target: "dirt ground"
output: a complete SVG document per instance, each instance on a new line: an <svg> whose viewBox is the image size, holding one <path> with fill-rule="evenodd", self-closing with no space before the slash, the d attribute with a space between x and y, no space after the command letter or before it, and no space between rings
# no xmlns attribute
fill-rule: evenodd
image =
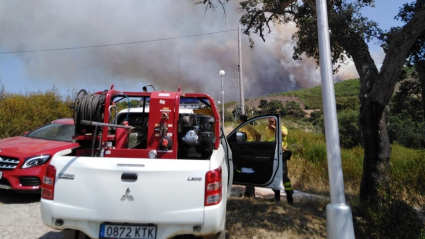
<svg viewBox="0 0 425 239"><path fill-rule="evenodd" d="M248 198L238 197L244 191L244 187L235 185L232 189L232 195L229 199L227 206L226 229L226 238L272 239L279 238L285 239L316 238L326 238L326 206L329 202L328 198L324 197L307 194L296 191L294 195L294 205L289 205L286 201L286 196L283 190L281 193L281 202L277 203L272 200L274 195L272 190L264 188L256 188L256 194L255 198Z"/></svg>

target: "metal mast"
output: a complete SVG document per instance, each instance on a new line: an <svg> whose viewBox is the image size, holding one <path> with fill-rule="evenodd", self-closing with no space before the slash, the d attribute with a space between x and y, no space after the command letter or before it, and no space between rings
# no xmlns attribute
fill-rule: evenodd
<svg viewBox="0 0 425 239"><path fill-rule="evenodd" d="M241 25L238 25L238 36L239 60L239 74L240 92L240 98L241 104L240 102L241 110L241 114L245 114L244 99L243 81L242 72L242 62L241 43Z"/></svg>
<svg viewBox="0 0 425 239"><path fill-rule="evenodd" d="M321 76L324 117L328 167L330 187L330 196L331 202L327 206L326 210L327 226L327 238L332 239L354 239L354 233L351 209L345 202L343 175L341 159L339 134L338 127L334 86L332 78L332 68L327 9L326 0L316 0L317 18L319 48Z"/></svg>

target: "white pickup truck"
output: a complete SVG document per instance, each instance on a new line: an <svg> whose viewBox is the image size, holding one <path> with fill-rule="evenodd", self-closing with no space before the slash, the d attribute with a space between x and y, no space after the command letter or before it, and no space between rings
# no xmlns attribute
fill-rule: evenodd
<svg viewBox="0 0 425 239"><path fill-rule="evenodd" d="M237 128L225 138L217 108L212 98L205 94L174 92L122 92L114 90L112 85L110 90L90 95L81 90L76 99L74 117L76 124L74 140L80 144L79 148L58 152L50 161L42 186L41 214L44 224L56 230L64 230L65 239L73 238L131 238L135 239L158 238L225 238L226 203L230 194L232 184L279 188L281 184L281 133L276 133L276 142L249 141L246 134L239 131L243 125ZM261 116L246 122L261 131L265 129L269 117L275 117L279 128L281 119L277 116ZM116 113L118 108L128 103L131 107L136 101L137 107Z"/></svg>

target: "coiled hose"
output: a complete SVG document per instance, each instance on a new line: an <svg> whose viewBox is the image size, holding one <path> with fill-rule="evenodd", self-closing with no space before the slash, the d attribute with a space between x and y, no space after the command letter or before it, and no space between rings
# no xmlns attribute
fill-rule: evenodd
<svg viewBox="0 0 425 239"><path fill-rule="evenodd" d="M104 114L104 105L106 96L105 95L106 90L101 94L88 94L86 90L82 89L77 94L74 104L74 113L75 131L75 135L79 135L83 133L94 133L95 126L82 125L80 120L85 120L97 122L103 122ZM85 128L85 132L81 131Z"/></svg>

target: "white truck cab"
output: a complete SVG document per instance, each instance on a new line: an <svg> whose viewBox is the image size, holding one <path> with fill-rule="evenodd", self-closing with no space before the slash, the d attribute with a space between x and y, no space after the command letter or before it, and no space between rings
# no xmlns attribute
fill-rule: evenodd
<svg viewBox="0 0 425 239"><path fill-rule="evenodd" d="M57 230L64 230L65 239L72 238L134 238L138 239L155 238L225 238L226 205L233 184L278 188L282 177L281 166L281 135L277 133L274 142L248 141L245 133L239 131L244 125L239 126L226 138L221 127L217 108L212 98L205 94L174 92L119 92L112 88L108 91L99 92L92 95L80 91L75 102L75 115L76 129L74 140L80 144L79 148L62 151L53 156L43 181L41 205L41 216L45 225ZM141 99L140 106L121 111L112 117L114 108L118 108L123 100L128 100L128 106L132 103L129 98ZM275 117L279 128L280 120L278 116L259 116L245 123L255 125L260 131L266 127L266 120L270 117Z"/></svg>

